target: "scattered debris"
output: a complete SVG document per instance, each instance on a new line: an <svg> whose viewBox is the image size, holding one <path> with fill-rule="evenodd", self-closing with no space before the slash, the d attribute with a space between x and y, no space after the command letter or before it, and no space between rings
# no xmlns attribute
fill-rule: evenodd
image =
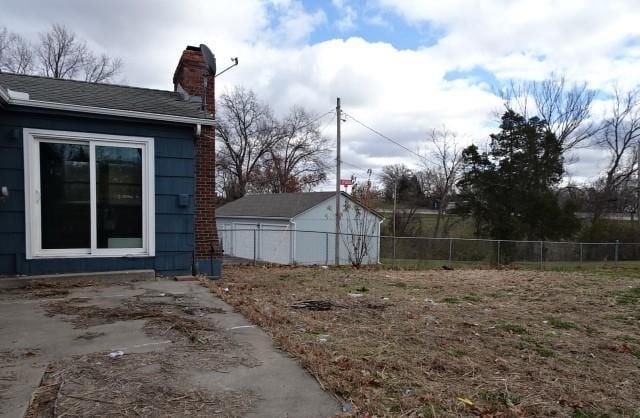
<svg viewBox="0 0 640 418"><path fill-rule="evenodd" d="M88 340L92 340L99 337L107 335L103 332L95 332L89 331L80 335L75 338L76 340L81 339Z"/></svg>
<svg viewBox="0 0 640 418"><path fill-rule="evenodd" d="M59 416L57 408L59 392L63 384L62 371L58 370L49 364L45 369L39 385L33 393L24 416L24 418L36 418L55 417Z"/></svg>
<svg viewBox="0 0 640 418"><path fill-rule="evenodd" d="M361 293L348 293L349 296L355 298L359 298L365 296Z"/></svg>
<svg viewBox="0 0 640 418"><path fill-rule="evenodd" d="M322 311L331 310L333 306L334 306L332 302L325 300L306 300L300 301L295 303L291 305L292 308L297 309L305 309L309 310Z"/></svg>
<svg viewBox="0 0 640 418"><path fill-rule="evenodd" d="M123 351L119 350L117 351L115 351L108 354L108 357L112 358L112 359L124 356L125 353Z"/></svg>
<svg viewBox="0 0 640 418"><path fill-rule="evenodd" d="M246 415L257 398L255 392L248 390L229 390L212 393L198 388L186 383L186 376L180 375L180 370L161 368L151 376L144 368L157 364L163 364L166 356L158 352L149 353L133 353L116 360L108 359L105 363L103 354L95 354L77 357L58 363L59 370L64 370L64 384L57 395L57 414L52 416L183 416L206 417L215 416L234 417ZM198 361L196 356L192 361Z"/></svg>
<svg viewBox="0 0 640 418"><path fill-rule="evenodd" d="M242 326L237 326L224 329L228 331L230 330L233 330L249 328L254 328L257 326L255 325L244 325Z"/></svg>

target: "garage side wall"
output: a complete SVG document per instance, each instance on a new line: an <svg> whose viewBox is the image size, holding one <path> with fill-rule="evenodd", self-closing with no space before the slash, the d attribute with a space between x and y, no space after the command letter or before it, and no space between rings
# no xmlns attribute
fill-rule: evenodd
<svg viewBox="0 0 640 418"><path fill-rule="evenodd" d="M295 237L295 259L298 264L335 264L335 198L330 198L294 218L296 232ZM378 263L379 241L379 218L370 212L365 210L365 224L369 226L373 236L366 238L368 251L362 264L374 264ZM340 236L340 264L351 264L349 249L354 247L354 242L346 233L350 231L354 232L358 230L353 217L344 213L341 222L341 231L344 235ZM345 196L341 196L341 210L347 204L353 210L357 205ZM304 232L306 231L319 231L317 232Z"/></svg>

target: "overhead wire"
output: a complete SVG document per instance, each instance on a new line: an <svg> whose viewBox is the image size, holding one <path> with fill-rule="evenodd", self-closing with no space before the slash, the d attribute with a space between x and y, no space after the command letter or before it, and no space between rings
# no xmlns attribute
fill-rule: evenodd
<svg viewBox="0 0 640 418"><path fill-rule="evenodd" d="M375 129L369 126L352 115L348 113L343 111L343 114L355 122L384 139L392 143L422 160L425 158L418 153L401 144L401 143L395 140Z"/></svg>

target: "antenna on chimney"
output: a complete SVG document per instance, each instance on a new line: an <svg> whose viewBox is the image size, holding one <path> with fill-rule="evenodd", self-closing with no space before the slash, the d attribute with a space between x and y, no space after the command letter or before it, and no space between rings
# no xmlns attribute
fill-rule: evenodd
<svg viewBox="0 0 640 418"><path fill-rule="evenodd" d="M203 94L203 110L207 111L206 110L206 100L207 78L209 76L217 77L230 69L238 65L238 57L230 58L233 64L227 67L220 72L216 74L217 69L215 56L206 44L200 44L200 49L202 53L204 61L206 66L207 72L203 78L204 91Z"/></svg>
<svg viewBox="0 0 640 418"><path fill-rule="evenodd" d="M232 68L238 65L238 57L233 57L235 58L231 58L231 60L233 63L233 64L227 67L219 73L214 76L216 77L222 74Z"/></svg>

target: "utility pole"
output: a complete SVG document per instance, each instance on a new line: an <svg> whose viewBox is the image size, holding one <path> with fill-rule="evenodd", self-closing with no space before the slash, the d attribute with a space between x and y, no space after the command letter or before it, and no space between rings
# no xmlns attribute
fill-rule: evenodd
<svg viewBox="0 0 640 418"><path fill-rule="evenodd" d="M393 268L396 269L396 215L397 193L397 177L394 182L393 205L393 215L392 213L393 219Z"/></svg>
<svg viewBox="0 0 640 418"><path fill-rule="evenodd" d="M341 176L340 172L341 156L341 144L340 146L341 138L341 108L340 97L337 98L336 114L337 118L336 135L337 140L336 163L336 209L335 220L336 224L335 231L335 263L337 267L340 263L339 253L340 241L340 203L341 197L340 184Z"/></svg>
<svg viewBox="0 0 640 418"><path fill-rule="evenodd" d="M637 167L637 195L636 220L640 225L640 141L639 141L636 146L636 151Z"/></svg>

